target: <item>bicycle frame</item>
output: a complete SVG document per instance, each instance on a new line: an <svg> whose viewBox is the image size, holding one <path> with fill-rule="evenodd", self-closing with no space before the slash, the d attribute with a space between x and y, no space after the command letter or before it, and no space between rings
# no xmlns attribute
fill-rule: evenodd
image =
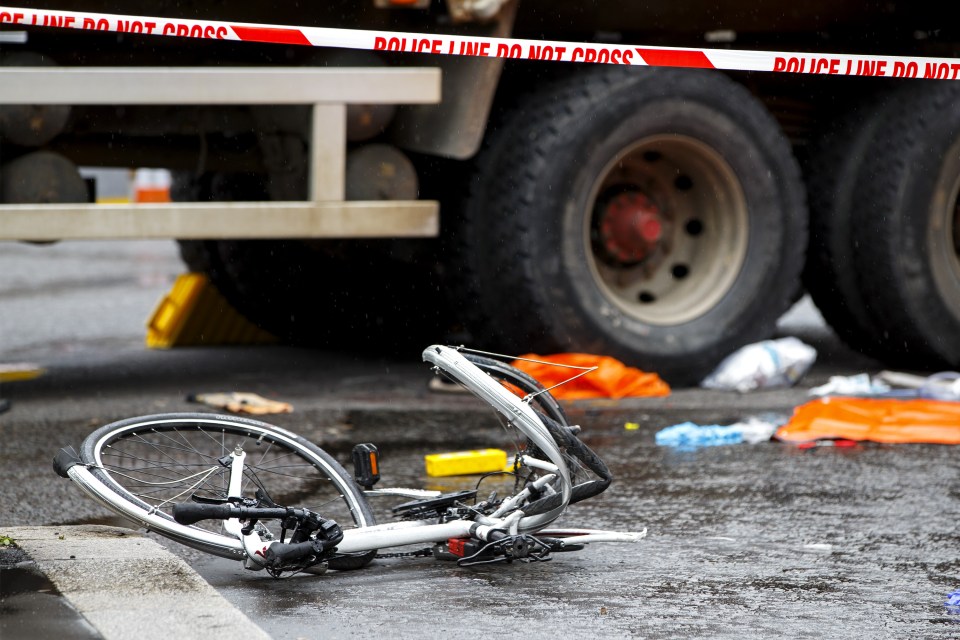
<svg viewBox="0 0 960 640"><path fill-rule="evenodd" d="M470 520L458 520L442 523L426 520L400 521L343 531L343 539L337 546L337 553L356 553L415 544L442 543L454 538L475 538L489 542L491 532L498 531L513 534L518 533L518 524L523 512L515 512L510 517L501 519L477 518L486 524ZM538 534L551 537L561 537L568 544L581 544L597 542L637 542L645 537L646 529L639 532L621 532L593 529L579 529L546 528L537 530ZM242 527L240 520L225 520L225 528L241 540L247 559L246 568L256 569L263 566L267 548L280 540L264 541L254 532L245 536L239 531Z"/></svg>

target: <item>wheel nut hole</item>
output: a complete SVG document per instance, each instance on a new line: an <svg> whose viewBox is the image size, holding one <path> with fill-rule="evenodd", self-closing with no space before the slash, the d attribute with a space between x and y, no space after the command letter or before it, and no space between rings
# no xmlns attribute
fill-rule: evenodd
<svg viewBox="0 0 960 640"><path fill-rule="evenodd" d="M693 182L691 178L687 175L681 174L675 178L674 183L675 188L680 191L686 191L690 190L693 186Z"/></svg>
<svg viewBox="0 0 960 640"><path fill-rule="evenodd" d="M675 279L680 280L686 278L689 274L689 269L687 265L681 264L672 265L671 272Z"/></svg>
<svg viewBox="0 0 960 640"><path fill-rule="evenodd" d="M691 236L696 236L700 235L703 231L703 224L700 220L696 219L692 219L687 221L684 228L687 234Z"/></svg>
<svg viewBox="0 0 960 640"><path fill-rule="evenodd" d="M644 291L639 294L638 297L639 302L644 303L651 303L655 301L656 297L651 292Z"/></svg>

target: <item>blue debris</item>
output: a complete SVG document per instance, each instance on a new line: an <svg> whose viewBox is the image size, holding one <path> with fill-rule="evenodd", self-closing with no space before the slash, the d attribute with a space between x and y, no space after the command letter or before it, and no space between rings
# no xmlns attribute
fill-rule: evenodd
<svg viewBox="0 0 960 640"><path fill-rule="evenodd" d="M768 441L776 430L776 425L763 421L752 419L748 421L725 426L717 425L700 425L690 422L686 422L668 427L657 432L655 436L656 445L669 446L684 450L690 450L698 447L760 442Z"/></svg>
<svg viewBox="0 0 960 640"><path fill-rule="evenodd" d="M948 594L946 602L944 604L949 613L960 615L960 588Z"/></svg>

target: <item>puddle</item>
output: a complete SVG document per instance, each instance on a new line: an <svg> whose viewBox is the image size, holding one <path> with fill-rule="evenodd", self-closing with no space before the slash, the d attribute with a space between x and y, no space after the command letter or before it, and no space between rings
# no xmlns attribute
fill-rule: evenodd
<svg viewBox="0 0 960 640"><path fill-rule="evenodd" d="M11 566L0 566L0 636L5 640L35 640L39 638L68 638L80 640L99 640L103 637L66 601L55 587L36 567L32 561L23 561Z"/></svg>

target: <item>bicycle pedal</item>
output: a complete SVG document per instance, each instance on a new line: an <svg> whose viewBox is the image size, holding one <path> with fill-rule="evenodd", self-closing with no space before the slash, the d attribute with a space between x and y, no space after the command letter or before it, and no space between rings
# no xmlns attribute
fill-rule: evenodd
<svg viewBox="0 0 960 640"><path fill-rule="evenodd" d="M379 452L377 447L371 443L362 443L354 446L352 452L352 457L354 465L354 470L356 482L361 486L368 490L372 488L380 479L379 466Z"/></svg>

